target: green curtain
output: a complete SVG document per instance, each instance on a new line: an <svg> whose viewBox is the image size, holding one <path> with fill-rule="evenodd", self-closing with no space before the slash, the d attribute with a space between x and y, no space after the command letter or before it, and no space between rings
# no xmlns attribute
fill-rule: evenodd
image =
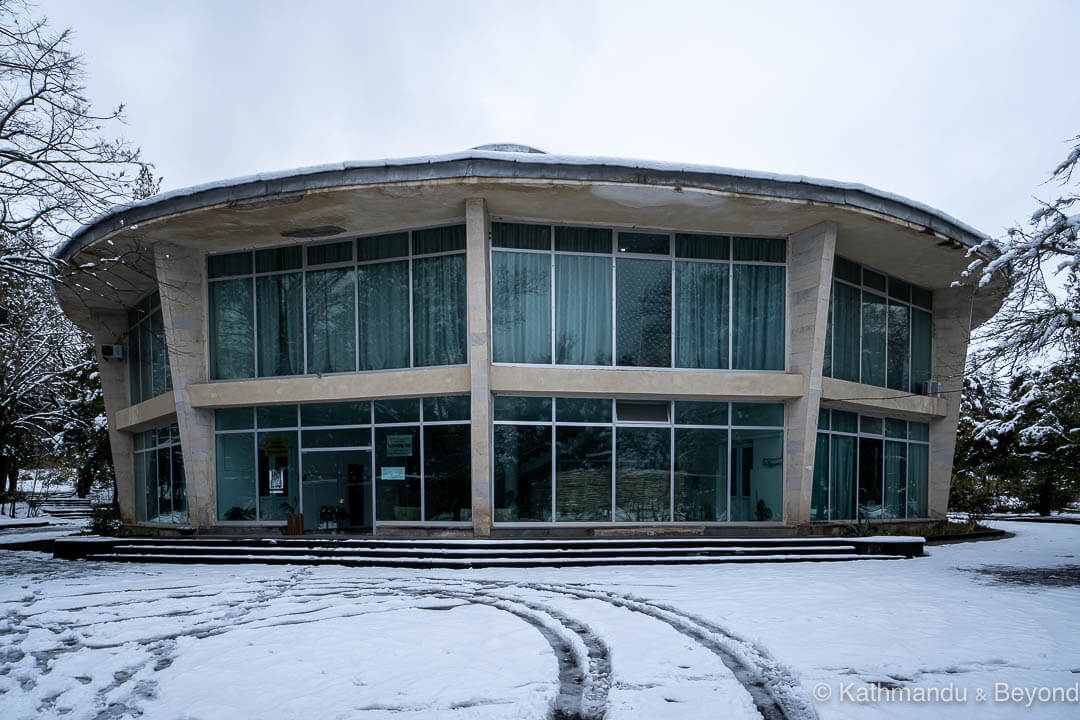
<svg viewBox="0 0 1080 720"><path fill-rule="evenodd" d="M888 339L887 368L887 387L905 392L909 391L910 335L910 307L891 300L888 307Z"/></svg>
<svg viewBox="0 0 1080 720"><path fill-rule="evenodd" d="M905 511L907 449L906 443L894 441L885 441L885 480L883 512L883 518L903 518Z"/></svg>
<svg viewBox="0 0 1080 720"><path fill-rule="evenodd" d="M737 369L766 370L783 370L785 366L785 268L776 266L747 265L735 264L733 271L732 368Z"/></svg>
<svg viewBox="0 0 1080 720"><path fill-rule="evenodd" d="M862 383L884 387L886 378L885 356L886 346L887 302L885 298L869 292L864 292L862 300L862 356L861 379Z"/></svg>
<svg viewBox="0 0 1080 720"><path fill-rule="evenodd" d="M564 255L555 255L556 362L560 364L579 365L610 365L612 361L612 284L611 259L607 257Z"/></svg>
<svg viewBox="0 0 1080 720"><path fill-rule="evenodd" d="M414 365L418 367L460 364L467 363L466 332L466 303L465 258L463 254L416 259L414 263L413 311L414 315Z"/></svg>
<svg viewBox="0 0 1080 720"><path fill-rule="evenodd" d="M831 437L830 488L830 520L849 520L855 518L855 486L856 482L855 461L855 437L834 435Z"/></svg>
<svg viewBox="0 0 1080 720"><path fill-rule="evenodd" d="M626 259L621 258L616 261L616 364L623 366L656 367L671 367L671 262L666 260Z"/></svg>
<svg viewBox="0 0 1080 720"><path fill-rule="evenodd" d="M842 283L834 283L833 290L832 358L832 378L859 382L860 346L860 298L861 294L859 289Z"/></svg>
<svg viewBox="0 0 1080 720"><path fill-rule="evenodd" d="M829 461L829 434L819 432L817 435L814 466L811 505L811 521L824 521L829 519L828 509Z"/></svg>
<svg viewBox="0 0 1080 720"><path fill-rule="evenodd" d="M280 275L262 276L256 278L256 309L258 344L258 376L263 377L303 374L303 324L302 319L303 297L303 282L301 273L289 273Z"/></svg>
<svg viewBox="0 0 1080 720"><path fill-rule="evenodd" d="M492 276L493 358L495 362L532 363L547 364L551 362L551 254L493 252L492 257Z"/></svg>
<svg viewBox="0 0 1080 720"><path fill-rule="evenodd" d="M928 445L912 443L908 445L908 456L907 471L908 475L907 500L907 518L928 518Z"/></svg>
<svg viewBox="0 0 1080 720"><path fill-rule="evenodd" d="M724 369L728 367L729 321L729 268L727 264L692 262L674 262L675 362L676 367L691 368Z"/></svg>
<svg viewBox="0 0 1080 720"><path fill-rule="evenodd" d="M252 280L247 278L209 282L210 375L212 379L254 378L254 314L252 294Z"/></svg>
<svg viewBox="0 0 1080 720"><path fill-rule="evenodd" d="M403 261L362 265L357 268L359 343L359 370L374 370L409 367L409 262Z"/></svg>
<svg viewBox="0 0 1080 720"><path fill-rule="evenodd" d="M922 383L931 378L931 369L932 319L930 313L917 309L912 309L911 320L911 392L920 392Z"/></svg>
<svg viewBox="0 0 1080 720"><path fill-rule="evenodd" d="M355 321L356 303L354 281L354 270L349 268L308 271L306 278L307 342L307 373L327 373L352 371L356 369L355 350Z"/></svg>

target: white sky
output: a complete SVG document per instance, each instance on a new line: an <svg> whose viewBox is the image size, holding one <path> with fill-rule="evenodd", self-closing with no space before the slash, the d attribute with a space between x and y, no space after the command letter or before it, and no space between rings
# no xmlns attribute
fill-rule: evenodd
<svg viewBox="0 0 1080 720"><path fill-rule="evenodd" d="M87 60L89 98L100 108L124 102L128 124L122 133L141 148L169 189L263 171L340 161L452 152L488 142L507 141L533 145L550 152L692 162L861 182L933 205L992 235L1028 218L1036 196L1049 197L1058 188L1042 184L1080 130L1080 88L1077 84L1080 2L888 2L587 2L328 2L157 2L146 0L43 0L39 9L56 28L72 27L75 49Z"/></svg>

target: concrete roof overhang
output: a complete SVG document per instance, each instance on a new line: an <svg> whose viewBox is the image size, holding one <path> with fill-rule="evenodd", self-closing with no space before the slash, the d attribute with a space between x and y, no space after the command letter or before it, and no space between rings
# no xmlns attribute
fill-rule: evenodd
<svg viewBox="0 0 1080 720"><path fill-rule="evenodd" d="M296 242L283 233L328 226L341 230L327 240L463 220L465 199L483 195L493 217L731 234L786 235L825 221L838 224L837 253L932 289L949 287L970 262L966 251L987 239L982 233L934 208L859 184L695 165L487 150L474 150L448 155L367 162L351 162L248 177L173 191L116 209L80 229L55 255L76 266L92 264L91 273L80 276L79 287L63 283L57 291L67 311L89 309L120 310L153 288L153 254L147 250L161 240L206 251L226 251ZM978 319L990 316L1000 304L1000 287L980 292Z"/></svg>

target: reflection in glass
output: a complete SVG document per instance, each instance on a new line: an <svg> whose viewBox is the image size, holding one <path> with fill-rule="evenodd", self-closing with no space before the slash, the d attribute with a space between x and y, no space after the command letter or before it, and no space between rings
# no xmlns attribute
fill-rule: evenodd
<svg viewBox="0 0 1080 720"><path fill-rule="evenodd" d="M355 319L356 305L353 268L308 271L306 278L306 292L308 364L307 371L311 373L345 372L355 370Z"/></svg>
<svg viewBox="0 0 1080 720"><path fill-rule="evenodd" d="M425 520L466 522L472 520L470 458L470 425L427 425L424 429L424 480Z"/></svg>
<svg viewBox="0 0 1080 720"><path fill-rule="evenodd" d="M256 282L258 352L258 371L260 377L303 374L303 323L302 319L303 293L302 275L298 273L285 274L257 277Z"/></svg>
<svg viewBox="0 0 1080 720"><path fill-rule="evenodd" d="M666 522L670 520L671 464L671 428L631 428L619 427L616 434L616 521L627 522Z"/></svg>
<svg viewBox="0 0 1080 720"><path fill-rule="evenodd" d="M529 426L495 425L494 430L494 522L547 522L551 520L552 502L551 472L552 452L552 428L548 426Z"/></svg>
<svg viewBox="0 0 1080 720"><path fill-rule="evenodd" d="M612 318L611 314L612 296L611 258L556 254L555 270L556 363L574 365L611 365Z"/></svg>
<svg viewBox="0 0 1080 720"><path fill-rule="evenodd" d="M360 371L409 367L409 276L408 261L360 265L357 270L359 349L359 367Z"/></svg>
<svg viewBox="0 0 1080 720"><path fill-rule="evenodd" d="M551 259L550 255L503 252L494 252L492 256L492 330L493 358L495 362L530 363L551 363Z"/></svg>
<svg viewBox="0 0 1080 720"><path fill-rule="evenodd" d="M376 513L378 521L419 521L421 517L419 427L390 427L375 429L375 457Z"/></svg>
<svg viewBox="0 0 1080 720"><path fill-rule="evenodd" d="M465 255L448 255L418 259L414 261L413 315L414 319L414 365L418 367L441 365L462 364L466 363L466 310Z"/></svg>
<svg viewBox="0 0 1080 720"><path fill-rule="evenodd" d="M884 516L883 499L883 441L878 439L860 437L858 465L859 470L858 493L858 513L859 519L879 519Z"/></svg>
<svg viewBox="0 0 1080 720"><path fill-rule="evenodd" d="M219 434L216 438L216 466L218 521L254 521L256 518L254 458L254 433L237 433L233 434Z"/></svg>
<svg viewBox="0 0 1080 720"><path fill-rule="evenodd" d="M783 463L782 432L777 430L732 430L730 515L733 522L778 522L783 520L782 502L783 496Z"/></svg>
<svg viewBox="0 0 1080 720"><path fill-rule="evenodd" d="M727 519L727 451L728 431L719 429L675 428L674 500L674 520L704 522L723 521Z"/></svg>
<svg viewBox="0 0 1080 720"><path fill-rule="evenodd" d="M570 427L558 426L556 430L556 521L607 521L611 519L611 474L612 432L610 428L590 427Z"/></svg>
<svg viewBox="0 0 1080 720"><path fill-rule="evenodd" d="M259 519L263 521L284 521L288 513L299 512L299 481L298 460L299 450L296 431L272 431L258 434L258 487Z"/></svg>
<svg viewBox="0 0 1080 720"><path fill-rule="evenodd" d="M616 320L616 364L624 366L669 367L671 346L671 264L667 261L621 258L617 261Z"/></svg>

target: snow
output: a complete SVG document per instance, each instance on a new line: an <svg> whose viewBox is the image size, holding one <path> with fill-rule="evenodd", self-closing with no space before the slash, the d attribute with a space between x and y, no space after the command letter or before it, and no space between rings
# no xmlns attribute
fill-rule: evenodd
<svg viewBox="0 0 1080 720"><path fill-rule="evenodd" d="M333 163L286 170L260 173L181 188L155 195L133 203L119 205L100 215L74 233L71 239L58 249L56 256L61 257L78 246L79 237L96 225L132 209L166 203L177 198L188 197L215 190L256 183L273 183L284 179L369 168L417 166L439 164L471 159L492 160L554 165L623 167L647 171L714 174L746 179L805 184L837 190L863 193L884 200L896 202L929 214L959 228L986 243L990 239L986 234L932 206L862 184L798 175L753 171L722 166L598 156L581 156L544 153L481 150L476 148L456 153ZM984 248L984 252L992 252L993 248Z"/></svg>
<svg viewBox="0 0 1080 720"><path fill-rule="evenodd" d="M43 717L258 718L543 718L555 709L611 718L759 718L761 684L792 718L1073 718L1079 708L1064 693L1080 681L1080 525L993 521L1016 535L1007 540L929 547L929 557L889 562L868 562L463 570L417 570L312 566L118 564L54 560L38 553L0 552L0 703L5 720ZM904 702L900 693L968 695L964 702ZM994 702L995 682L1021 691L1016 700ZM1057 701L1037 699L1041 688L1062 688ZM813 702L824 687L832 697Z"/></svg>

